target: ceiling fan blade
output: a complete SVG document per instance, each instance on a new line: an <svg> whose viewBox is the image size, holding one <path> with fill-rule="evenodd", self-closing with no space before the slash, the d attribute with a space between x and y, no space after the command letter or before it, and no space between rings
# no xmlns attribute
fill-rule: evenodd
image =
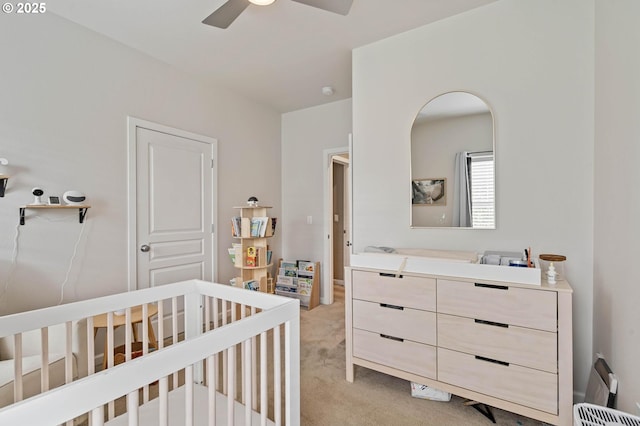
<svg viewBox="0 0 640 426"><path fill-rule="evenodd" d="M228 1L203 20L202 23L224 29L228 27L251 3L247 0L228 0Z"/></svg>
<svg viewBox="0 0 640 426"><path fill-rule="evenodd" d="M335 13L343 15L347 15L349 13L353 0L291 0L293 1L304 4L321 9Z"/></svg>

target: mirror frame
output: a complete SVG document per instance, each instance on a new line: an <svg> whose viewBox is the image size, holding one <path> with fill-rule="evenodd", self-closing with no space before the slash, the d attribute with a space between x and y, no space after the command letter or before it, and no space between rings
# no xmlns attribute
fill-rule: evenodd
<svg viewBox="0 0 640 426"><path fill-rule="evenodd" d="M409 161L410 178L411 182L415 179L413 175L413 142L412 133L417 119L424 109L432 102L436 99L449 94L460 93L471 95L483 102L487 109L491 117L491 135L493 154L494 165L493 169L494 191L494 226L490 228L460 227L454 226L430 226L414 225L413 221L414 209L412 188L410 186L408 191L409 205L409 223L410 229L455 229L478 230L494 230L498 228L497 196L497 186L498 188L497 175L496 142L496 128L495 115L492 107L483 97L471 91L465 90L451 90L437 95L429 99L418 111L411 124L409 131L409 146L410 150Z"/></svg>

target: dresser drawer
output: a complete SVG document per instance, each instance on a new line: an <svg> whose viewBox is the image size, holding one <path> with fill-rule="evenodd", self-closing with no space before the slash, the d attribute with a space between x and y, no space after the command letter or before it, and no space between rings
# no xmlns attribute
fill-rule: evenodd
<svg viewBox="0 0 640 426"><path fill-rule="evenodd" d="M390 367L429 378L436 379L436 351L435 347L406 340L398 340L383 337L379 334L357 329L353 329L353 356Z"/></svg>
<svg viewBox="0 0 640 426"><path fill-rule="evenodd" d="M447 280L439 280L437 294L438 312L484 320L555 332L557 331L557 299L556 292L532 289Z"/></svg>
<svg viewBox="0 0 640 426"><path fill-rule="evenodd" d="M474 355L478 355L523 366L542 370L552 373L557 373L557 334L550 332L502 324L443 314L437 314L437 326L438 346Z"/></svg>
<svg viewBox="0 0 640 426"><path fill-rule="evenodd" d="M557 384L558 386L557 375L550 373L518 366L513 364L505 365L479 359L474 356L441 348L438 348L438 381L447 383L489 395L549 413L557 415Z"/></svg>
<svg viewBox="0 0 640 426"><path fill-rule="evenodd" d="M392 274L378 273L366 271L352 270L352 286L353 298L363 300L380 303L384 303L411 308L435 311L436 303L436 279L401 275L402 279Z"/></svg>
<svg viewBox="0 0 640 426"><path fill-rule="evenodd" d="M396 306L359 300L353 300L353 326L360 329L401 338L432 345L436 345L436 314L432 312L400 307Z"/></svg>

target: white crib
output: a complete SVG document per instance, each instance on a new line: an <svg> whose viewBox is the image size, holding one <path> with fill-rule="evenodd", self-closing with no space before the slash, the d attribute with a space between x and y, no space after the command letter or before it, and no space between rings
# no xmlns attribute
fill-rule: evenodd
<svg viewBox="0 0 640 426"><path fill-rule="evenodd" d="M300 398L299 300L291 299L197 280L193 280L12 315L0 317L0 338L12 340L14 352L14 403L0 409L0 425L48 425L88 423L92 425L267 425L298 425L300 421ZM32 397L23 397L23 343L39 339L41 391ZM49 329L64 326L66 343L64 370L65 384L54 388L49 379ZM142 356L132 358L132 307L142 307ZM157 305L157 316L153 319L158 350L149 349L148 308ZM95 339L94 316L106 313L105 348L101 348L101 339ZM124 362L114 366L114 348L124 342ZM75 354L73 341L86 340L86 357ZM125 315L125 325L115 330L114 321L118 314ZM78 339L73 331L79 323L87 339ZM103 353L107 356L106 368L96 372ZM76 363L87 358L86 374L76 374L86 370Z"/></svg>

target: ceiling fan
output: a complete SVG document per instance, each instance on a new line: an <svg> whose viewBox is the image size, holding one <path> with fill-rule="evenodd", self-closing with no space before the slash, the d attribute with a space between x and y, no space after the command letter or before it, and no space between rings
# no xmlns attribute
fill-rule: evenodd
<svg viewBox="0 0 640 426"><path fill-rule="evenodd" d="M272 4L275 0L228 0L210 15L202 21L205 24L225 29L251 4L264 6ZM347 15L351 7L353 0L290 0L342 15Z"/></svg>

